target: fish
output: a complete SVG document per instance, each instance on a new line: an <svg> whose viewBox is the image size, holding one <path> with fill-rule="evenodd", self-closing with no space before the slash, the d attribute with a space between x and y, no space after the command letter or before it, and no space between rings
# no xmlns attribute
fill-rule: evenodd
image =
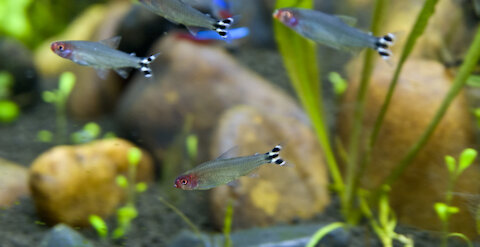
<svg viewBox="0 0 480 247"><path fill-rule="evenodd" d="M257 154L249 156L230 158L223 158L223 155L217 159L203 163L192 169L185 172L176 178L173 187L185 190L207 190L221 185L230 183L242 176L248 175L259 167L264 164L275 164L283 167L286 163L279 155L282 148L281 145L277 145L270 151L263 154Z"/></svg>
<svg viewBox="0 0 480 247"><path fill-rule="evenodd" d="M149 65L160 55L157 54L146 57L137 57L134 52L129 54L116 49L121 41L120 35L112 38L97 42L85 41L58 41L51 43L51 50L59 56L63 58L68 59L80 65L89 66L95 68L102 79L105 79L109 68L112 69L118 73L122 78L127 78L129 74L129 68L133 68L138 69L143 72L144 76L148 78L152 77L152 72Z"/></svg>
<svg viewBox="0 0 480 247"><path fill-rule="evenodd" d="M226 39L228 36L228 29L234 22L234 18L230 17L223 19L216 19L208 15L203 13L180 0L139 0L140 3L149 10L161 16L174 23L184 24L190 32L195 36L198 32L197 28L203 28L217 32L222 38Z"/></svg>
<svg viewBox="0 0 480 247"><path fill-rule="evenodd" d="M354 51L366 48L370 48L376 50L379 55L385 60L389 60L393 53L388 49L395 43L395 34L389 33L381 37L377 37L353 27L352 28L354 18L343 16L330 15L316 10L297 8L282 8L274 11L273 17L285 25L306 38L333 48L341 50Z"/></svg>

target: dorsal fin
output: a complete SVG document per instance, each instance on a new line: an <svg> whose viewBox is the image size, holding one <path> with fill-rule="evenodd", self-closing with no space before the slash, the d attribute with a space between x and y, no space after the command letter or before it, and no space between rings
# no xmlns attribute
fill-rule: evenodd
<svg viewBox="0 0 480 247"><path fill-rule="evenodd" d="M234 156L232 155L237 155L238 148L239 147L235 146L230 148L224 152L219 156L215 159L217 160L222 159L226 159L231 158Z"/></svg>
<svg viewBox="0 0 480 247"><path fill-rule="evenodd" d="M343 22L348 25L354 27L357 23L357 19L353 17L344 15L334 15L338 18Z"/></svg>
<svg viewBox="0 0 480 247"><path fill-rule="evenodd" d="M121 36L116 36L111 38L99 41L99 43L100 43L114 49L117 49L119 45L121 40Z"/></svg>

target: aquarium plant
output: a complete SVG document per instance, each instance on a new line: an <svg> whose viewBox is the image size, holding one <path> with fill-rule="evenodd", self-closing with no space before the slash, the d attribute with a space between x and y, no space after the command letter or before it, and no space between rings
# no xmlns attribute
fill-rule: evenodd
<svg viewBox="0 0 480 247"><path fill-rule="evenodd" d="M136 183L137 167L142 157L142 151L135 147L129 149L127 156L129 164L127 174L127 176L120 175L115 179L118 186L125 190L127 197L126 204L118 209L117 210L117 226L113 231L111 237L114 239L118 239L124 237L130 227L132 219L133 220L139 215L135 205L136 197L138 193L142 193L146 191L148 187L146 183L142 182ZM89 218L91 224L96 230L100 238L104 239L108 237L108 227L102 218L96 215L91 215Z"/></svg>
<svg viewBox="0 0 480 247"><path fill-rule="evenodd" d="M90 122L86 124L85 124L82 129L71 134L71 140L74 144L78 144L87 143L97 139L100 137L102 130L100 126L96 123L94 122ZM103 137L104 139L108 138L112 138L116 135L112 132L106 132Z"/></svg>
<svg viewBox="0 0 480 247"><path fill-rule="evenodd" d="M464 150L460 155L458 165L454 157L450 156L446 156L445 159L446 166L449 174L449 179L447 182L447 187L445 197L445 201L441 202L435 203L434 208L438 216L442 223L442 230L443 234L442 241L442 247L447 247L447 240L449 236L456 236L465 239L469 244L470 240L462 234L458 233L449 234L449 220L451 216L459 212L459 208L452 206L452 201L454 192L454 188L457 181L460 176L473 162L477 156L477 152L473 149L468 148Z"/></svg>
<svg viewBox="0 0 480 247"><path fill-rule="evenodd" d="M20 114L20 110L18 105L14 101L10 100L11 94L12 94L11 90L14 82L13 76L9 73L5 71L0 71L0 123L10 123L16 120Z"/></svg>
<svg viewBox="0 0 480 247"><path fill-rule="evenodd" d="M54 105L56 110L56 133L55 135L57 143L60 144L66 143L67 131L67 114L66 110L68 99L73 88L76 80L75 75L71 72L65 72L60 75L58 90L56 89L49 91L44 91L42 95L43 100L46 102ZM45 133L45 129L43 132Z"/></svg>
<svg viewBox="0 0 480 247"><path fill-rule="evenodd" d="M323 106L315 46L311 41L307 40L277 21L274 24L275 38L292 85L304 109L309 117L323 151L332 180L332 189L337 192L341 202L341 211L348 224L356 224L361 216L373 219L368 212L366 203L386 208L389 202L385 198L384 188L389 187L400 177L426 143L431 136L454 99L465 85L480 57L480 28L477 32L470 48L449 90L428 126L418 140L411 147L391 172L373 192L360 196L359 182L370 162L370 157L382 126L403 67L410 55L418 39L424 32L430 19L434 13L438 0L426 0L407 38L406 43L397 64L388 90L373 129L368 133L366 146L360 142L363 130L362 125L364 114L365 101L375 60L374 53L370 50L366 51L359 89L354 107L354 120L351 129L349 142L346 148L337 152L343 157L346 164L345 177L341 175L331 142L332 138L328 134ZM372 228L387 242L387 238L395 237L392 227L396 221L389 209L379 214L380 220L376 221L370 220ZM384 0L376 0L370 29L374 35L379 34L382 17L388 1ZM276 8L290 7L313 8L313 0L277 0ZM359 202L364 202L358 209Z"/></svg>

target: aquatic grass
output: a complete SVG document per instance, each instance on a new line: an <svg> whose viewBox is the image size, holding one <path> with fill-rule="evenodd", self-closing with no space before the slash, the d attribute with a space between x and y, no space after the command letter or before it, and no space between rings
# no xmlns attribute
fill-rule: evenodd
<svg viewBox="0 0 480 247"><path fill-rule="evenodd" d="M175 212L191 229L197 237L201 238L201 233L198 227L182 212L176 207L172 204L165 200L163 197L159 196L158 198L160 202Z"/></svg>
<svg viewBox="0 0 480 247"><path fill-rule="evenodd" d="M389 201L388 194L389 196L390 187L385 185L382 189L378 202L378 215L376 218L374 215L368 204L367 200L369 192L365 190L362 190L358 193L359 195L360 208L363 214L369 221L371 226L381 241L384 247L393 247L393 240L396 240L403 244L406 247L414 247L414 240L404 235L396 233L395 230L397 223L397 219L395 214L392 210L389 205Z"/></svg>
<svg viewBox="0 0 480 247"><path fill-rule="evenodd" d="M127 177L119 174L116 178L116 183L120 188L124 189L127 196L126 204L116 210L117 218L117 226L113 231L111 235L112 239L119 239L125 236L129 229L133 220L139 215L135 205L136 194L145 192L148 188L147 184L143 182L136 183L136 175L137 167L142 158L142 151L135 147L128 149L127 158L129 164L127 173ZM90 215L89 220L90 224L96 229L97 233L101 239L106 239L108 236L108 228L102 217L95 215Z"/></svg>
<svg viewBox="0 0 480 247"><path fill-rule="evenodd" d="M76 81L75 75L71 72L65 72L60 75L58 89L43 92L42 97L45 102L50 103L54 105L56 110L56 138L57 144L62 144L66 143L67 133L67 113L66 111L67 103Z"/></svg>
<svg viewBox="0 0 480 247"><path fill-rule="evenodd" d="M479 27L474 38L463 63L449 90L428 126L419 138L407 152L405 156L397 163L392 171L382 184L391 185L396 181L409 165L430 138L451 104L464 87L470 75L474 69L480 58L480 27Z"/></svg>
<svg viewBox="0 0 480 247"><path fill-rule="evenodd" d="M224 247L232 247L233 245L230 234L231 232L232 225L233 219L233 200L229 200L227 204L224 220L223 232L224 238Z"/></svg>
<svg viewBox="0 0 480 247"><path fill-rule="evenodd" d="M388 109L399 78L400 74L407 59L411 53L418 39L424 32L427 26L429 20L434 13L436 4L437 4L438 0L426 0L424 3L422 8L411 31L408 36L407 40L395 70L394 75L391 82L384 101L379 114L376 119L373 130L369 139L368 145L371 149L375 144L386 114Z"/></svg>
<svg viewBox="0 0 480 247"><path fill-rule="evenodd" d="M20 109L17 103L9 99L12 95L12 89L14 82L14 78L9 72L5 71L0 71L0 123L10 123L15 121L18 117L20 113Z"/></svg>
<svg viewBox="0 0 480 247"><path fill-rule="evenodd" d="M307 244L306 247L313 247L318 246L318 244L322 239L324 237L328 234L340 228L345 228L346 226L347 225L341 222L333 222L321 228L316 232L314 234Z"/></svg>
<svg viewBox="0 0 480 247"><path fill-rule="evenodd" d="M302 105L309 117L321 146L333 181L333 187L338 193L343 194L344 186L337 162L331 145L325 119L325 115L323 107L323 99L320 84L318 65L316 55L316 48L315 43L304 38L286 26L275 20L274 25L275 38L291 83ZM277 0L275 7L277 8L290 7L313 8L313 0Z"/></svg>
<svg viewBox="0 0 480 247"><path fill-rule="evenodd" d="M439 202L434 204L434 208L436 212L442 223L442 247L446 247L448 238L451 235L448 233L449 229L449 220L452 215L459 212L459 208L451 206L452 202L455 184L460 176L466 169L472 165L478 153L473 149L468 148L463 151L460 155L458 165L455 159L451 156L446 155L445 161L449 176L447 183L447 187L444 202ZM464 234L456 233L454 235L460 237L469 241L466 236L459 236Z"/></svg>
<svg viewBox="0 0 480 247"><path fill-rule="evenodd" d="M344 210L343 214L347 216L347 220L354 220L353 218L348 216L350 213L359 180L362 176L365 169L365 165L358 165L358 156L360 144L360 139L365 107L365 101L370 82L370 79L373 71L375 59L377 55L375 51L371 49L367 49L365 54L363 67L359 89L357 93L353 119L352 129L348 146L348 156L346 174L346 186L345 195L342 199L343 210ZM387 6L386 0L376 0L372 17L370 29L373 35L378 35L380 31L380 25L382 21L383 14Z"/></svg>

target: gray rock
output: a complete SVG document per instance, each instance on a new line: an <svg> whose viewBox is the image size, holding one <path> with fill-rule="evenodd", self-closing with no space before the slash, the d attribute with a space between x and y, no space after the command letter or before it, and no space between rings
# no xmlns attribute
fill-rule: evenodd
<svg viewBox="0 0 480 247"><path fill-rule="evenodd" d="M64 224L58 224L49 232L41 242L40 247L92 247L94 246L79 233L70 227Z"/></svg>

